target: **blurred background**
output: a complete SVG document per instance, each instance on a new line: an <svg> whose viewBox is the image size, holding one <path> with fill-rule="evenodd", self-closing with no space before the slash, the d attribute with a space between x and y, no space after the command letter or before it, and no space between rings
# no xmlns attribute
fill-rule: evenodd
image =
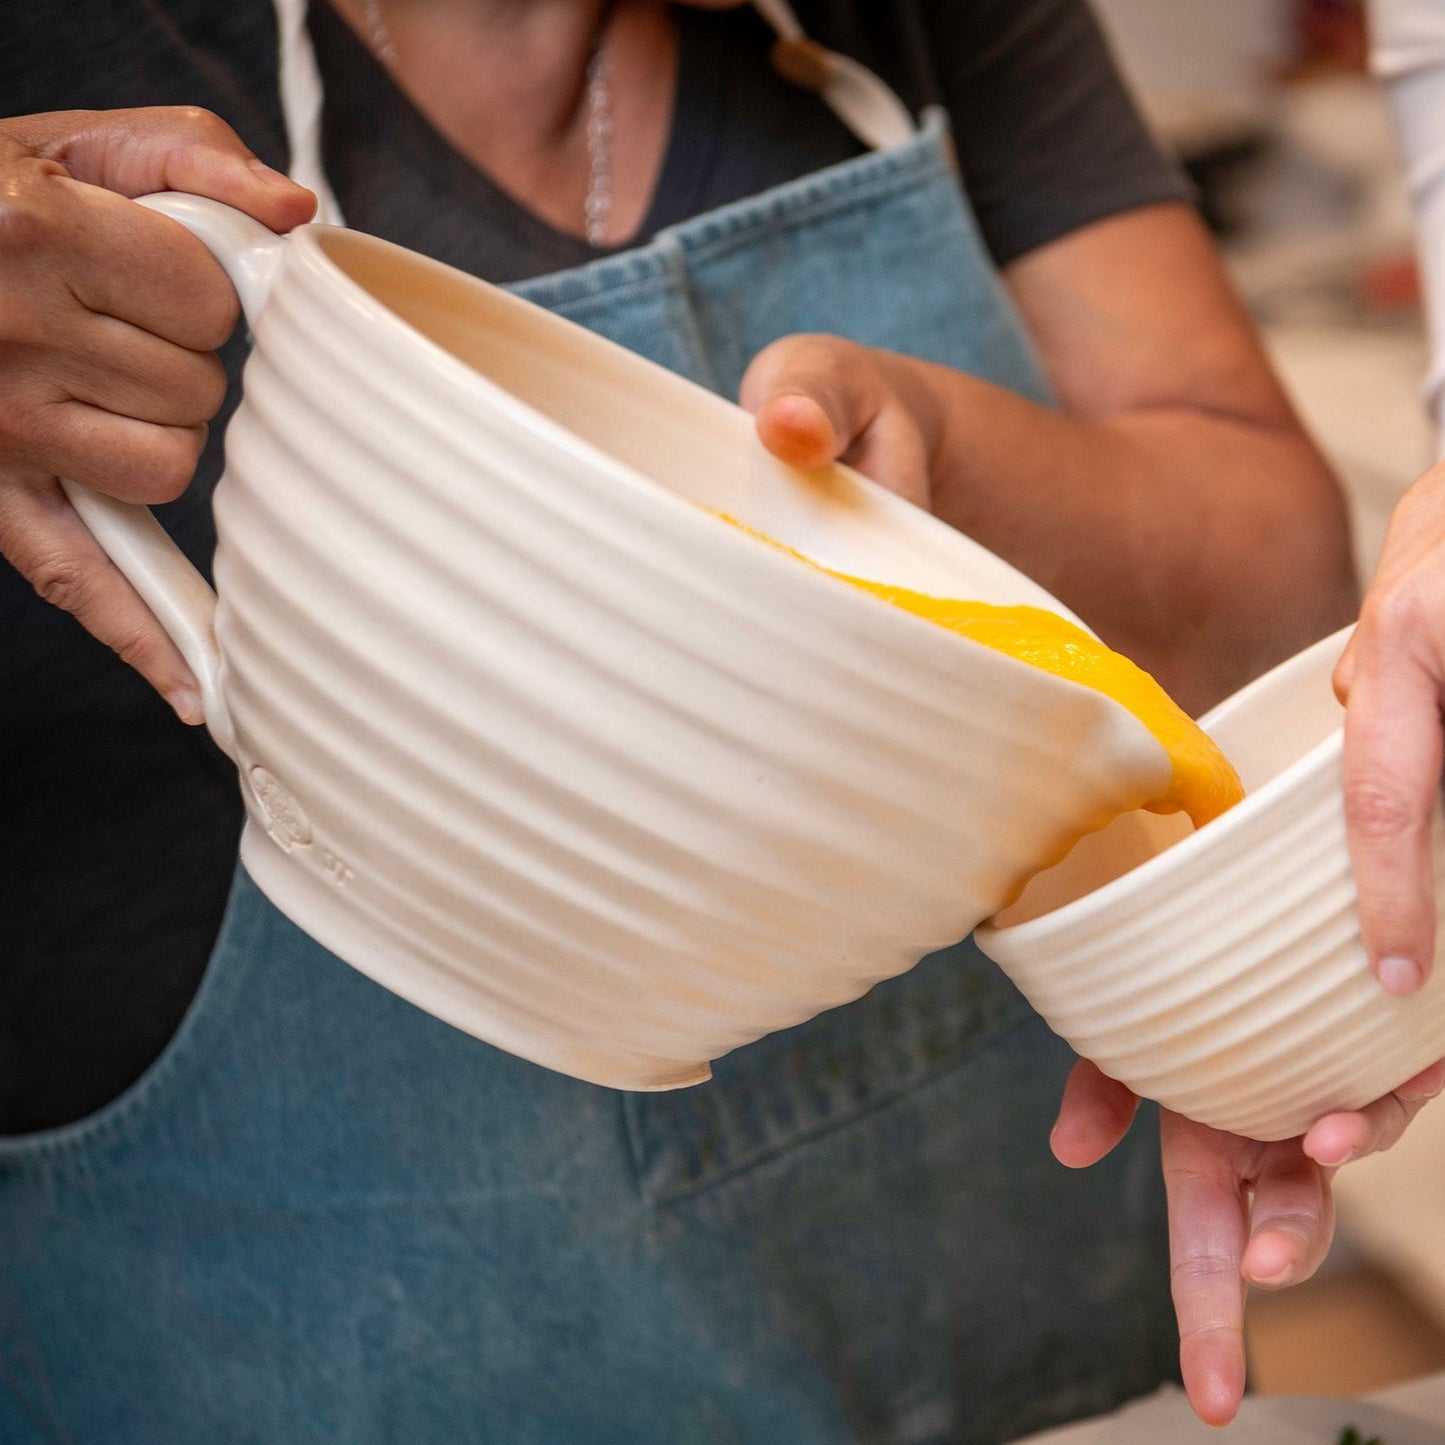
<svg viewBox="0 0 1445 1445"><path fill-rule="evenodd" d="M1384 101L1366 73L1367 45L1363 0L1094 0L1142 107L1162 141L1190 171L1204 210L1300 411L1351 493L1360 570L1367 579L1374 567L1390 511L1404 487L1436 457L1437 441L1420 399L1427 359L1407 195ZM1264 1393L1351 1395L1445 1368L1445 1104L1428 1107L1396 1150L1342 1170L1337 1179L1341 1238L1317 1280L1285 1293L1252 1295L1247 1326L1253 1388Z"/></svg>

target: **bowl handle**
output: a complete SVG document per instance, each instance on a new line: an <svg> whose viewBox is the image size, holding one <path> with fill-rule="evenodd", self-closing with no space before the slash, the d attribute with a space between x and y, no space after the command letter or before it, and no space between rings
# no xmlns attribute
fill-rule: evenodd
<svg viewBox="0 0 1445 1445"><path fill-rule="evenodd" d="M148 507L124 503L63 478L60 484L90 532L155 615L198 678L206 726L219 746L234 759L234 730L219 684L221 660L214 629L216 596L203 577L161 527ZM138 203L175 219L197 236L222 266L236 290L248 325L254 326L284 256L285 239L238 210L211 200L176 191L139 198Z"/></svg>

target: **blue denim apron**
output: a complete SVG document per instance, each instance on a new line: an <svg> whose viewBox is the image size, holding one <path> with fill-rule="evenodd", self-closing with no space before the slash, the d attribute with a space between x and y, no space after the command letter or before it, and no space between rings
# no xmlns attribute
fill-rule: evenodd
<svg viewBox="0 0 1445 1445"><path fill-rule="evenodd" d="M967 944L937 954L853 1004L722 1058L710 1084L674 1093L626 1096L548 1072L470 1038L376 986L297 931L241 874L200 994L166 1052L127 1094L84 1122L0 1144L0 1440L7 1445L331 1445L642 1445L1001 1441L1149 1390L1175 1371L1157 1154L1147 1125L1099 1168L1071 1174L1051 1160L1046 1139L1070 1057L991 964ZM948 363L1042 398L1046 387L961 194L940 120L912 139L668 229L646 246L518 287L521 293L729 395L757 349L791 331L826 331Z"/></svg>

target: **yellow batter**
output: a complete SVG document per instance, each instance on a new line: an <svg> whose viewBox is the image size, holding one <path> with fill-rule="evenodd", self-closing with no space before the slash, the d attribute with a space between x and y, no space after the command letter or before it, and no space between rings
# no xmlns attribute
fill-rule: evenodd
<svg viewBox="0 0 1445 1445"><path fill-rule="evenodd" d="M1031 665L1104 693L1130 711L1160 743L1172 763L1172 778L1165 794L1145 805L1157 812L1184 811L1198 827L1220 815L1245 795L1236 770L1213 741L1166 693L1152 676L1075 625L1049 611L1029 606L1004 607L977 601L948 599L862 579L821 566L802 554L720 512L724 520L811 566L894 605Z"/></svg>

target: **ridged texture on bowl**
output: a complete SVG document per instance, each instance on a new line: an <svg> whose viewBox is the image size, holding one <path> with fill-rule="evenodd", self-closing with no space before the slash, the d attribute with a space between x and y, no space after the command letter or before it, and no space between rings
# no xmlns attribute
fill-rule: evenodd
<svg viewBox="0 0 1445 1445"><path fill-rule="evenodd" d="M1136 805L1168 772L1159 748L1114 704L970 644L806 569L671 497L529 413L341 283L313 240L299 240L260 322L218 499L218 633L250 817L243 857L261 885L303 928L377 980L487 1041L583 1078L624 1087L665 1087L706 1077L708 1059L847 999L962 935L1001 904L1016 879L1112 811ZM638 386L657 388L658 453L686 486L688 449L757 451L741 412L629 357L615 381L616 415L636 413ZM612 423L595 397L582 420L603 436ZM507 317L523 304L481 288ZM900 510L898 526L939 526Z"/></svg>
<svg viewBox="0 0 1445 1445"><path fill-rule="evenodd" d="M1340 774L1340 734L1334 733L1296 770L1290 787L1246 800L1223 819L1146 866L1096 895L1017 928L981 931L980 944L1001 964L1051 1026L1081 1054L1141 1095L1214 1127L1265 1140L1296 1136L1327 1111L1363 1107L1445 1055L1445 957L1422 993L1405 1000L1386 995L1371 975L1359 936L1355 890L1347 853ZM1436 819L1436 890L1445 879L1445 851Z"/></svg>

